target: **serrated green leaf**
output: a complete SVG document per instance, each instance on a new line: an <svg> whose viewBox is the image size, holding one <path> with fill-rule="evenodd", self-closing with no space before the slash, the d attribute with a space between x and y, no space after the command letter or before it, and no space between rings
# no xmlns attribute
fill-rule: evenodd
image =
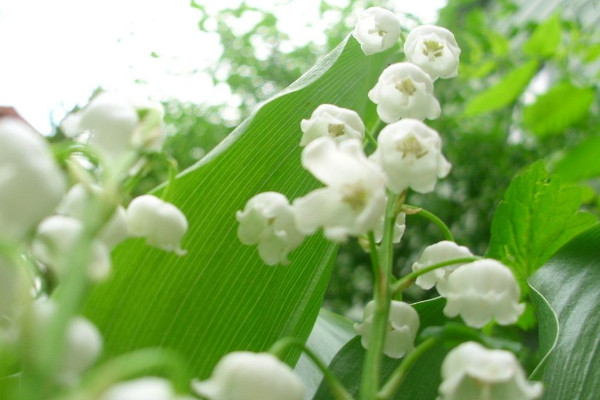
<svg viewBox="0 0 600 400"><path fill-rule="evenodd" d="M538 310L538 318L540 326L540 350L545 356L541 365L534 373L534 377L542 380L545 386L544 399L596 400L600 391L600 347L597 342L600 334L600 249L600 225L596 225L579 235L566 245L530 278L530 284L536 294L532 296Z"/></svg>
<svg viewBox="0 0 600 400"><path fill-rule="evenodd" d="M563 82L554 86L546 93L538 97L534 103L524 108L523 113L523 122L525 127L540 136L560 133L565 129L582 119L587 113L595 97L595 92L593 88L579 88L574 86L569 82Z"/></svg>
<svg viewBox="0 0 600 400"><path fill-rule="evenodd" d="M495 85L480 93L468 102L464 112L466 116L472 116L500 109L511 104L516 101L535 74L539 65L538 61L532 60L521 66L514 69L506 75L498 82Z"/></svg>
<svg viewBox="0 0 600 400"><path fill-rule="evenodd" d="M224 353L241 349L263 351L284 335L307 339L317 317L330 274L335 248L318 235L308 238L304 245L290 255L291 265L268 267L259 259L255 247L243 246L236 237L237 224L235 215L254 194L270 190L282 192L290 198L303 195L320 184L300 166L300 119L309 117L314 109L323 102L353 109L363 116L368 103L367 93L386 64L385 54L367 58L351 36L285 91L261 107L200 163L179 175L169 199L186 214L191 227L182 244L189 252L183 257L148 247L140 240L131 240L118 247L114 253L112 278L92 291L83 313L98 326L104 337L104 357L109 358L135 349L158 346L172 349L184 355L196 377L205 378ZM293 364L299 355L296 351L286 359Z"/></svg>
<svg viewBox="0 0 600 400"><path fill-rule="evenodd" d="M592 137L585 140L563 156L563 157L557 164L554 170L564 181L573 182L600 176L600 164L598 161L598 156L600 153L600 137Z"/></svg>
<svg viewBox="0 0 600 400"><path fill-rule="evenodd" d="M554 14L554 15L539 25L535 29L530 37L523 46L523 52L528 55L533 57L548 58L554 55L560 43L561 37L561 22L559 14Z"/></svg>
<svg viewBox="0 0 600 400"><path fill-rule="evenodd" d="M512 269L525 291L526 289L526 280L558 250L565 243L596 221L593 215L578 211L581 201L579 188L568 186L562 186L557 176L550 177L541 161L530 166L514 178L504 195L503 199L496 210L492 221L490 245L486 256L500 260Z"/></svg>

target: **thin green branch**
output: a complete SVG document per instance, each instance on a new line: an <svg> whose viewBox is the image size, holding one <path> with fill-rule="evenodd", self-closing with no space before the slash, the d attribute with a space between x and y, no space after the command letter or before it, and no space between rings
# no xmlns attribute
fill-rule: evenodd
<svg viewBox="0 0 600 400"><path fill-rule="evenodd" d="M405 204L403 207L403 211L408 215L418 215L429 220L439 227L443 234L446 240L455 241L451 231L449 227L438 217L434 214L420 207Z"/></svg>

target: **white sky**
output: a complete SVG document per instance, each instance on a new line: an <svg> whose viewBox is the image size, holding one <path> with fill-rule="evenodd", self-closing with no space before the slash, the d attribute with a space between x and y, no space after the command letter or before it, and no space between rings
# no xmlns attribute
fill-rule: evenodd
<svg viewBox="0 0 600 400"><path fill-rule="evenodd" d="M77 104L84 105L94 89L101 85L104 89L141 92L155 99L177 98L183 101L221 103L231 97L227 87L214 88L210 77L201 72L217 60L221 51L218 37L198 30L200 11L191 7L189 0L0 0L0 105L15 107L27 120L43 133L50 133L50 120L59 121ZM249 0L249 4L264 8L271 4L277 7L280 28L286 31L298 45L310 39L321 43L325 22L318 19L319 0ZM447 0L397 0L397 8L420 16L424 22L434 22L437 11ZM237 6L241 0L204 0L209 10ZM313 25L308 31L305 26L308 21ZM150 55L154 52L160 56L155 58Z"/></svg>

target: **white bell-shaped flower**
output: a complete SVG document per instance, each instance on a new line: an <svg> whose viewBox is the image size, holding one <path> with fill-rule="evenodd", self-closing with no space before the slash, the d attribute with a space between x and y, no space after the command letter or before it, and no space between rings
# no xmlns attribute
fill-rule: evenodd
<svg viewBox="0 0 600 400"><path fill-rule="evenodd" d="M63 277L70 271L64 270L68 265L68 260L78 245L80 237L83 231L83 223L79 220L75 218L59 215L54 215L43 220L39 225L35 236L31 246L31 252L34 257L48 267L57 273L59 277ZM109 274L111 269L110 251L104 243L98 240L92 240L90 259L87 266L88 277L94 281L104 280Z"/></svg>
<svg viewBox="0 0 600 400"><path fill-rule="evenodd" d="M151 195L143 195L133 199L129 205L126 212L127 216L128 228L130 235L136 237L145 237L148 244L155 247L168 251L172 251L179 255L185 254L185 250L181 248L180 243L188 228L188 223L184 214L175 206Z"/></svg>
<svg viewBox="0 0 600 400"><path fill-rule="evenodd" d="M407 60L419 66L435 80L438 78L452 78L458 75L459 58L461 51L452 32L442 27L431 25L421 25L411 31L408 35L404 44L404 50Z"/></svg>
<svg viewBox="0 0 600 400"><path fill-rule="evenodd" d="M192 400L193 398L189 396L178 396L174 391L170 382L164 378L152 377L144 377L133 380L120 383L112 386L102 394L99 400Z"/></svg>
<svg viewBox="0 0 600 400"><path fill-rule="evenodd" d="M390 65L381 74L376 85L369 91L368 96L370 100L377 104L377 112L381 120L387 123L391 123L402 118L412 118L420 120L438 118L441 112L440 104L434 96L434 89L431 77L420 68L412 63L404 62Z"/></svg>
<svg viewBox="0 0 600 400"><path fill-rule="evenodd" d="M451 165L444 157L441 152L442 141L438 133L420 121L412 119L404 119L386 126L381 132L378 138L378 146L376 151L371 155L370 159L382 167L388 178L388 188L395 193L400 193L408 188L420 193L427 193L433 191L438 178L443 178L449 173Z"/></svg>
<svg viewBox="0 0 600 400"><path fill-rule="evenodd" d="M528 382L525 373L515 356L510 352L502 350L489 350L475 342L466 342L451 350L443 362L441 370L442 382L439 388L440 400L466 400L474 399L497 400L530 400L540 398L543 392L543 387L540 382Z"/></svg>
<svg viewBox="0 0 600 400"><path fill-rule="evenodd" d="M349 138L354 138L362 140L364 136L365 128L361 119L355 111L339 107L329 104L323 104L316 108L309 119L303 119L301 122L301 129L303 133L301 140L300 145L304 146L318 137L329 136L339 142Z"/></svg>
<svg viewBox="0 0 600 400"><path fill-rule="evenodd" d="M519 286L514 276L508 267L498 261L490 259L484 259L463 265L452 272L448 277L446 295L447 302L443 313L450 318L460 315L466 324L475 328L481 328L493 319L500 325L514 324L525 309L525 304L519 304L520 294Z"/></svg>
<svg viewBox="0 0 600 400"><path fill-rule="evenodd" d="M363 11L359 16L354 30L352 34L359 43L365 55L375 54L389 49L397 43L401 32L399 19L389 10L378 7L370 7Z"/></svg>
<svg viewBox="0 0 600 400"><path fill-rule="evenodd" d="M234 352L227 355L221 359L214 369L211 378L205 381L192 381L192 388L197 394L210 400L302 400L305 392L305 385L292 369L274 356L268 353Z"/></svg>
<svg viewBox="0 0 600 400"><path fill-rule="evenodd" d="M86 215L86 204L95 196L100 196L102 188L96 186L88 188L80 183L73 186L67 193L55 211L59 214L75 218L83 221ZM112 216L100 232L98 237L110 250L127 238L128 234L127 220L125 210L122 206L118 206Z"/></svg>
<svg viewBox="0 0 600 400"><path fill-rule="evenodd" d="M240 224L238 228L238 237L243 244L250 245L258 245L258 254L267 265L288 264L287 255L300 245L305 237L297 228L292 207L284 195L276 192L263 192L250 199L243 210L236 213L236 217Z"/></svg>
<svg viewBox="0 0 600 400"><path fill-rule="evenodd" d="M339 242L346 240L348 235L359 236L375 228L384 212L386 199L385 185L386 179L380 168L365 157L360 140L350 139L338 144L329 137L321 137L308 144L302 153L302 165L327 186L313 191L301 198L296 199L293 204L297 225L302 233L312 234L320 227L324 227L324 234L328 239Z"/></svg>
<svg viewBox="0 0 600 400"><path fill-rule="evenodd" d="M415 272L432 265L455 259L473 256L467 247L458 245L454 242L450 241L441 241L425 248L419 260L412 265L412 270ZM420 287L424 289L431 289L434 285L441 296L445 296L447 292L447 280L452 271L464 264L454 264L445 267L439 268L418 276L415 283Z"/></svg>
<svg viewBox="0 0 600 400"><path fill-rule="evenodd" d="M49 147L46 141L26 123L13 118L1 118L0 123L0 239L8 241L14 241L22 239L43 218L51 213L58 203L66 188L64 177L53 158Z"/></svg>
<svg viewBox="0 0 600 400"><path fill-rule="evenodd" d="M386 356L393 358L400 358L414 349L414 341L420 325L419 315L411 305L400 301L392 300L390 307L388 323L388 328L386 333L383 351ZM370 301L365 308L362 322L354 324L354 328L361 336L361 342L363 347L367 350L373 322L375 310L375 301Z"/></svg>

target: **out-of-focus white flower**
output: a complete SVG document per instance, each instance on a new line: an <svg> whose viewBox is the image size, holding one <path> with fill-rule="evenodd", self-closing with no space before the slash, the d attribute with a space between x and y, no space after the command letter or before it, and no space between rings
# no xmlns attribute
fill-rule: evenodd
<svg viewBox="0 0 600 400"><path fill-rule="evenodd" d="M302 400L305 392L305 385L291 368L269 353L233 352L222 358L216 366L209 380L192 382L192 388L199 395L211 400Z"/></svg>
<svg viewBox="0 0 600 400"><path fill-rule="evenodd" d="M349 138L363 139L365 128L361 119L355 111L328 104L322 104L314 110L310 119L303 119L301 122L301 129L303 133L300 144L303 147L313 140L319 137L326 136L333 137L338 143Z"/></svg>
<svg viewBox="0 0 600 400"><path fill-rule="evenodd" d="M187 396L178 396L174 391L170 382L164 378L152 377L146 377L120 383L112 386L101 396L99 400L191 400L194 398Z"/></svg>
<svg viewBox="0 0 600 400"><path fill-rule="evenodd" d="M405 219L406 215L403 213L399 213L396 218L394 225L392 243L399 243L401 240L405 231L406 226L405 223ZM384 225L385 215L381 215L379 222L373 230L376 243L381 243L383 236ZM369 243L366 237L362 236L358 240L359 244L365 252L370 253L370 248Z"/></svg>
<svg viewBox="0 0 600 400"><path fill-rule="evenodd" d="M447 300L444 312L448 317L454 317L460 314L467 325L479 329L493 319L500 325L507 325L515 323L524 310L525 305L518 303L520 296L520 290L517 282L510 269L500 262L490 259L483 259L464 265L454 270L448 277L445 296Z"/></svg>
<svg viewBox="0 0 600 400"><path fill-rule="evenodd" d="M185 250L181 249L180 242L188 228L187 220L184 214L175 206L151 195L143 195L132 200L127 209L127 221L130 234L135 237L145 237L148 244L167 251L172 251L179 255L185 254Z"/></svg>
<svg viewBox="0 0 600 400"><path fill-rule="evenodd" d="M438 78L452 78L458 75L459 58L461 51L452 32L442 27L431 25L421 25L411 31L407 37L404 46L404 51L406 56L409 61L419 66L435 80Z"/></svg>
<svg viewBox="0 0 600 400"><path fill-rule="evenodd" d="M52 269L61 277L69 272L64 269L68 263L68 257L71 256L77 245L84 228L82 222L75 218L59 215L54 215L43 220L39 225L34 239L31 246L31 251L33 256L48 267ZM89 278L94 281L98 281L106 278L110 272L111 268L110 252L104 243L98 240L93 240L91 247L91 251L90 260L87 267Z"/></svg>
<svg viewBox="0 0 600 400"><path fill-rule="evenodd" d="M294 201L293 206L297 224L301 232L308 234L314 233L319 227L323 227L325 236L332 241L345 241L348 235L358 236L376 228L384 211L386 199L385 187L386 179L379 167L368 160L363 152L361 142L356 139L349 139L338 144L329 137L321 137L308 144L302 153L302 165L328 187L315 190L305 196Z"/></svg>
<svg viewBox="0 0 600 400"><path fill-rule="evenodd" d="M468 257L473 255L467 247L458 245L454 242L450 241L441 241L425 248L419 260L412 265L412 270L415 272L429 266L454 259ZM434 285L441 296L445 296L447 292L447 280L452 271L464 264L454 264L445 267L439 268L425 274L418 276L415 283L423 289L431 289Z"/></svg>
<svg viewBox="0 0 600 400"><path fill-rule="evenodd" d="M368 96L370 100L377 104L377 112L381 120L387 123L393 122L403 118L412 118L420 120L438 118L441 112L440 104L434 96L433 89L433 83L429 75L416 65L406 62L389 65L381 74L375 87L369 91Z"/></svg>
<svg viewBox="0 0 600 400"><path fill-rule="evenodd" d="M288 264L287 255L302 243L304 236L297 228L292 208L284 195L276 192L264 192L255 196L248 201L243 211L237 211L236 217L240 224L238 228L238 237L243 244L250 245L258 245L259 256L267 265Z"/></svg>
<svg viewBox="0 0 600 400"><path fill-rule="evenodd" d="M400 193L409 187L419 193L427 193L433 191L438 178L444 177L449 173L451 165L444 157L441 152L442 143L438 133L420 121L412 119L404 119L387 126L382 130L378 138L378 148L369 158L382 167L388 178L388 188L395 193Z"/></svg>
<svg viewBox="0 0 600 400"><path fill-rule="evenodd" d="M44 217L51 213L58 203L66 188L64 177L54 160L46 141L27 124L14 118L1 118L0 123L0 239L11 241L20 240Z"/></svg>
<svg viewBox="0 0 600 400"><path fill-rule="evenodd" d="M83 222L86 215L86 206L93 198L93 196L99 196L102 189L98 186L87 188L80 183L73 186L67 193L55 211L59 214L75 218ZM125 210L122 206L118 206L112 216L98 235L98 239L102 241L110 250L127 238L128 234L127 220Z"/></svg>
<svg viewBox="0 0 600 400"><path fill-rule="evenodd" d="M0 332L2 331L7 321L12 321L16 316L20 315L31 296L28 290L32 287L27 283L28 279L23 269L11 264L8 260L0 255Z"/></svg>
<svg viewBox="0 0 600 400"><path fill-rule="evenodd" d="M440 400L461 400L474 399L497 400L530 400L540 398L544 389L541 383L527 381L524 371L516 358L512 353L502 350L489 350L475 342L466 342L453 349L446 357L442 365L441 374L443 380L439 388Z"/></svg>
<svg viewBox="0 0 600 400"><path fill-rule="evenodd" d="M386 50L395 45L400 35L400 22L396 16L390 11L386 9L378 7L370 7L362 12L359 16L354 30L352 34L359 43L365 55L375 54Z"/></svg>
<svg viewBox="0 0 600 400"><path fill-rule="evenodd" d="M400 358L409 352L414 348L414 342L420 323L418 314L412 306L403 302L392 300L390 310L388 324L383 351L388 357L395 358ZM374 317L375 309L375 302L370 300L365 309L362 322L354 324L354 328L361 336L361 342L363 347L367 349Z"/></svg>
<svg viewBox="0 0 600 400"><path fill-rule="evenodd" d="M133 150L159 150L165 140L165 133L162 122L164 111L161 104L148 101L140 101L136 99L131 99L113 92L103 92L92 99L88 105L81 110L66 117L62 124L63 130L67 136L74 137L85 132L89 134L87 141L98 149L107 157L112 160L117 160Z"/></svg>

